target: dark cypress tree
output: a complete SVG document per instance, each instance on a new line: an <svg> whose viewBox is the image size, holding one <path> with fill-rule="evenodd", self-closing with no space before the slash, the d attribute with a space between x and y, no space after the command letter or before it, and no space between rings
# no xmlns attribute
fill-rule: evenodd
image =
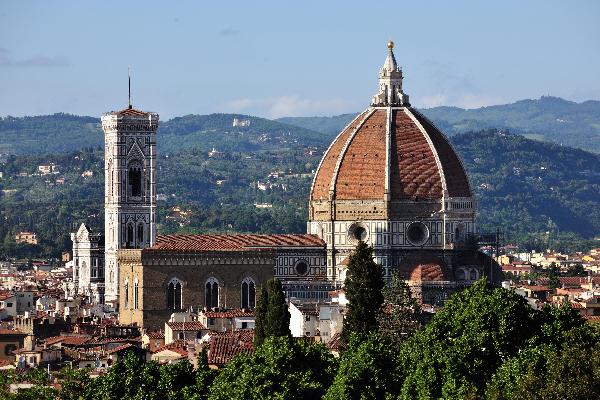
<svg viewBox="0 0 600 400"><path fill-rule="evenodd" d="M265 328L266 318L268 309L269 299L268 292L266 286L263 286L260 292L259 298L255 308L255 319L254 342L255 346L259 346L264 342L265 336Z"/></svg>
<svg viewBox="0 0 600 400"><path fill-rule="evenodd" d="M348 304L344 321L342 336L348 342L351 333L366 334L376 330L378 326L377 316L380 312L383 301L382 289L384 284L381 266L373 261L373 248L361 241L357 246L355 250L350 256L347 274L344 287Z"/></svg>
<svg viewBox="0 0 600 400"><path fill-rule="evenodd" d="M281 283L278 279L274 278L267 282L267 289L269 294L268 301L268 311L265 326L265 336L274 336L278 337L283 336L290 336L291 334L289 327L290 321L290 315Z"/></svg>
<svg viewBox="0 0 600 400"><path fill-rule="evenodd" d="M291 336L289 328L290 316L282 286L280 281L274 278L266 282L261 291L259 300L255 309L255 346L261 345L267 337L276 336Z"/></svg>
<svg viewBox="0 0 600 400"><path fill-rule="evenodd" d="M381 312L378 317L380 333L385 340L396 347L402 342L411 336L420 328L422 317L421 308L417 300L412 297L410 288L404 279L403 280L398 272L392 275L391 281L387 284L383 290L384 302Z"/></svg>

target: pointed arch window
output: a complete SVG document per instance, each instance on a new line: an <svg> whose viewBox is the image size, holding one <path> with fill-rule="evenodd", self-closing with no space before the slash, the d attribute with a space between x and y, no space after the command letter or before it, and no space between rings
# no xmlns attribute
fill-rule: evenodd
<svg viewBox="0 0 600 400"><path fill-rule="evenodd" d="M129 166L128 171L128 189L130 196L135 197L142 197L142 169L140 165L136 163L134 163Z"/></svg>
<svg viewBox="0 0 600 400"><path fill-rule="evenodd" d="M126 248L134 248L134 227L132 223L131 223L127 225L126 242Z"/></svg>
<svg viewBox="0 0 600 400"><path fill-rule="evenodd" d="M128 292L129 286L127 279L124 286L124 308L127 309L129 308L129 290Z"/></svg>
<svg viewBox="0 0 600 400"><path fill-rule="evenodd" d="M219 307L219 284L217 278L211 277L206 281L205 286L205 306L209 309Z"/></svg>
<svg viewBox="0 0 600 400"><path fill-rule="evenodd" d="M144 243L144 225L140 223L137 228L137 243L140 245Z"/></svg>
<svg viewBox="0 0 600 400"><path fill-rule="evenodd" d="M178 278L174 278L167 284L167 308L170 309L178 310L182 308L182 283Z"/></svg>
<svg viewBox="0 0 600 400"><path fill-rule="evenodd" d="M255 307L256 289L255 281L251 278L247 277L242 281L241 288L241 308L248 308L252 309Z"/></svg>
<svg viewBox="0 0 600 400"><path fill-rule="evenodd" d="M137 278L134 283L134 309L138 309L139 304L138 299L139 301L138 292L138 283Z"/></svg>

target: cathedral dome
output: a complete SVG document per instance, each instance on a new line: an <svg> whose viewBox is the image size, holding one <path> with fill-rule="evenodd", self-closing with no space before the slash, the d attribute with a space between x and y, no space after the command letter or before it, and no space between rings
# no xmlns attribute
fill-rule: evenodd
<svg viewBox="0 0 600 400"><path fill-rule="evenodd" d="M469 182L461 162L448 140L431 122L409 104L408 97L402 90L402 71L397 65L390 44L387 58L380 72L379 93L374 96L371 106L361 113L338 135L325 153L317 170L310 194L311 202L346 200L359 201L367 200L396 201L438 201L450 197L472 197Z"/></svg>

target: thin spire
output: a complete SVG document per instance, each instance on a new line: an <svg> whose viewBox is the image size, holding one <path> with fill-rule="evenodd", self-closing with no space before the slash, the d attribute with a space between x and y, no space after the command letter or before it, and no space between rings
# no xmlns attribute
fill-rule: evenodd
<svg viewBox="0 0 600 400"><path fill-rule="evenodd" d="M128 67L128 104L128 108L131 109L132 109L131 96L131 82L130 67Z"/></svg>

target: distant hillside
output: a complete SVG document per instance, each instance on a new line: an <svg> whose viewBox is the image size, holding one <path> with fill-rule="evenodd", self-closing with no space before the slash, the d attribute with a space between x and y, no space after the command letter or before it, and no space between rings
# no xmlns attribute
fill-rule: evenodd
<svg viewBox="0 0 600 400"><path fill-rule="evenodd" d="M438 107L421 110L426 116L435 122L437 126L450 136L460 133L494 128L507 129L533 139L547 141L579 148L593 152L600 153L600 101L587 101L580 104L555 97L542 97L536 100L523 100L510 104L485 107L474 109L464 109L456 107ZM277 121L321 131L327 134L334 134L340 131L356 114L345 114L333 117L296 117L282 118Z"/></svg>
<svg viewBox="0 0 600 400"><path fill-rule="evenodd" d="M533 232L543 233L550 232L551 237L571 231L588 238L600 235L600 156L580 150L549 143L530 140L522 136L491 131L458 134L452 138L453 144L462 157L479 200L479 220L481 229L490 231L499 226L511 237L521 239Z"/></svg>
<svg viewBox="0 0 600 400"><path fill-rule="evenodd" d="M26 117L8 117L0 118L0 154L42 154L74 151L90 146L95 147L103 145L103 135L101 131L99 118L77 116L63 113L58 113L53 115Z"/></svg>
<svg viewBox="0 0 600 400"><path fill-rule="evenodd" d="M191 144L202 149L210 149L215 146L218 150L239 151L247 151L259 149L278 149L301 146L309 143L315 145L328 143L330 139L315 131L266 119L243 115L223 114L191 115L179 117L160 123L158 133L158 145L161 152L177 152L188 148ZM60 113L55 115L17 118L10 117L0 118L0 154L48 154L69 152L91 147L102 147L104 142L99 118L74 116ZM234 118L250 123L246 126L232 126Z"/></svg>
<svg viewBox="0 0 600 400"><path fill-rule="evenodd" d="M176 153L158 150L158 229L160 233L181 232L304 232L306 225L308 196L312 175L327 145L321 140L306 139L306 144L315 146L317 151L308 151L301 146L277 147L278 139L250 143L253 151L226 151L224 142L218 142L222 153L211 157L206 150L211 144L198 142L194 132L205 132L203 138L222 135L211 130L210 125L196 126L197 119L191 117L190 128L172 128L181 133L164 132L163 137L188 148ZM539 248L545 247L549 241L567 250L592 245L580 239L600 236L600 156L577 149L527 139L522 136L491 131L457 134L452 139L466 166L479 202L478 225L482 231L490 232L500 227L505 234L505 240ZM100 150L48 155L10 157L0 168L5 173L0 182L0 255L3 247L13 242L4 238L17 230L32 230L37 231L43 253L58 255L70 246L68 233L84 220L97 228L103 226L103 155ZM60 175L50 177L37 175L37 165L49 162L60 165ZM81 176L87 170L94 172L92 177ZM54 181L60 176L66 179L61 185ZM175 212L173 206L185 213Z"/></svg>
<svg viewBox="0 0 600 400"><path fill-rule="evenodd" d="M468 110L452 107L439 107L423 110L426 115L443 126L450 126L452 131L447 133L452 134L481 129L493 128L510 129L534 139L543 140L596 152L600 152L600 101L587 101L580 104L555 97L543 97L537 100L523 100L510 104L486 107Z"/></svg>
<svg viewBox="0 0 600 400"><path fill-rule="evenodd" d="M239 151L278 150L306 146L327 145L330 140L321 133L312 130L262 118L233 114L213 114L209 115L191 115L174 118L159 125L157 144L160 152L177 152L188 148L192 145L204 150L209 150L214 147L220 151ZM246 126L231 126L235 118L250 124Z"/></svg>
<svg viewBox="0 0 600 400"><path fill-rule="evenodd" d="M294 146L328 144L352 119L357 114L346 114L330 117L289 117L272 120L236 114L213 114L209 115L188 115L161 122L158 139L159 149L164 152L176 152L186 148L192 143L204 149L215 147L219 149L245 151L260 149L279 149ZM572 102L554 97L543 97L537 100L523 100L515 103L467 110L455 107L440 107L420 110L449 136L464 132L498 128L520 134L529 138L557 143L600 153L600 101ZM99 118L75 116L60 113L55 115L18 118L8 117L0 118L0 154L48 154L73 151L88 147L98 147L104 145ZM248 126L231 126L234 118L251 122Z"/></svg>

